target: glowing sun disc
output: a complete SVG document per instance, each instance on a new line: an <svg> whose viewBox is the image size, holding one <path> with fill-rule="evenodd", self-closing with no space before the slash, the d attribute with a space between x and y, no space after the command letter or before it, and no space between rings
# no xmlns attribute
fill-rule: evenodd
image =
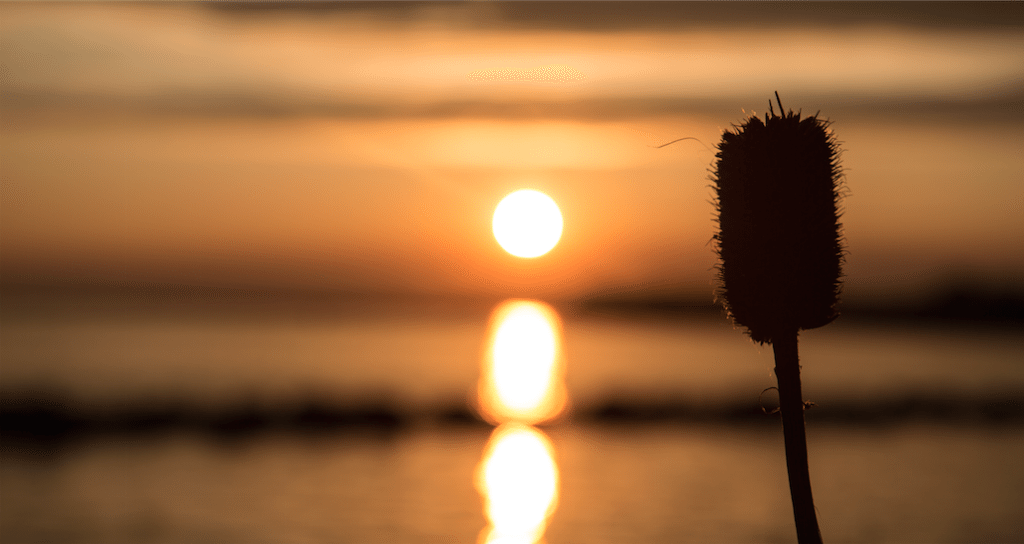
<svg viewBox="0 0 1024 544"><path fill-rule="evenodd" d="M558 242L562 234L563 222L561 213L556 203L547 195L536 190L524 189L509 194L500 202L495 210L492 223L492 230L499 245L509 253L518 257L531 258L543 255L552 249Z"/></svg>

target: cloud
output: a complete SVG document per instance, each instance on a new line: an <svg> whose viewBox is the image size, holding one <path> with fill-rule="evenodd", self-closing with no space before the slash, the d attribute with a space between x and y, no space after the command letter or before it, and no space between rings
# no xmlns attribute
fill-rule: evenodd
<svg viewBox="0 0 1024 544"><path fill-rule="evenodd" d="M579 70L567 65L551 65L524 69L516 68L495 68L476 70L468 74L469 79L477 81L496 82L500 81L511 82L540 82L563 83L573 83L585 80L586 76Z"/></svg>

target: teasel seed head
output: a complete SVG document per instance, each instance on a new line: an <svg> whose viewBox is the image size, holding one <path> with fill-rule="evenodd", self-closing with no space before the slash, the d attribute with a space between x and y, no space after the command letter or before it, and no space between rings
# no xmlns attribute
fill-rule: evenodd
<svg viewBox="0 0 1024 544"><path fill-rule="evenodd" d="M734 322L746 328L751 338L758 343L770 343L780 335L823 326L836 319L844 253L840 204L844 193L838 146L827 121L820 120L817 115L801 118L800 113L784 112L779 100L779 115L771 108L764 121L753 115L741 125L725 131L718 147L717 162L711 178L714 184L719 231L713 236L719 258L718 269L719 285L717 294Z"/></svg>

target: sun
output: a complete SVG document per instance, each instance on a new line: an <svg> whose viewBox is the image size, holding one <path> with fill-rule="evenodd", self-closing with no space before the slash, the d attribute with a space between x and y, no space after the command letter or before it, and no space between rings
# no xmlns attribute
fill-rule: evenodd
<svg viewBox="0 0 1024 544"><path fill-rule="evenodd" d="M563 228L563 219L558 206L550 197L543 193L532 189L522 189L507 195L497 206L493 216L492 227L495 238L501 247L511 254L523 258L533 258L546 254L559 242Z"/></svg>

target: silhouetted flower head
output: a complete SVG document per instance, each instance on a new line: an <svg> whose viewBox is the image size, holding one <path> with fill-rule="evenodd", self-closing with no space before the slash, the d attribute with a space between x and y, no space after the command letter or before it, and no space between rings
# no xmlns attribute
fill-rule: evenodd
<svg viewBox="0 0 1024 544"><path fill-rule="evenodd" d="M752 339L760 343L770 343L778 335L822 326L836 319L844 252L840 203L843 193L838 145L827 123L816 116L801 118L800 113L783 113L771 111L763 120L754 116L723 134L712 179L716 196L718 230L714 239L719 258L719 295L734 322L747 328Z"/></svg>

